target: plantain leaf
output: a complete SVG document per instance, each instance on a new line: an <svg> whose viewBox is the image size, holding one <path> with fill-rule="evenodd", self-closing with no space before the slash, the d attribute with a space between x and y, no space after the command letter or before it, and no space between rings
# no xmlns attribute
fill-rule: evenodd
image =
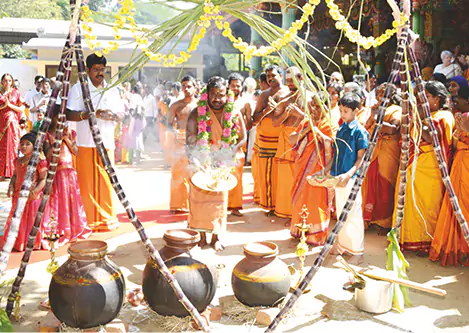
<svg viewBox="0 0 469 333"><path fill-rule="evenodd" d="M5 310L1 308L0 309L0 332L14 332L14 331L9 318Z"/></svg>

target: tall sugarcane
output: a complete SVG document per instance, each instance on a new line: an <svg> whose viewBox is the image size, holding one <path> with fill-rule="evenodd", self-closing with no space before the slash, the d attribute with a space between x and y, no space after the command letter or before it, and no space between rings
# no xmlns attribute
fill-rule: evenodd
<svg viewBox="0 0 469 333"><path fill-rule="evenodd" d="M273 332L290 310L309 284L325 260L336 240L340 231L347 220L349 213L355 202L370 164L371 159L381 130L386 109L390 99L391 90L388 86L385 91L385 95L380 104L376 124L370 139L369 145L365 153L363 163L358 173L353 187L346 203L338 220L320 253L312 266L299 285L294 291L284 306L268 327L265 332ZM399 72L399 67L402 60L408 37L407 31L403 30L399 39L397 51L393 61L392 70L387 82L391 83L395 80Z"/></svg>
<svg viewBox="0 0 469 333"><path fill-rule="evenodd" d="M44 189L43 189L41 201L39 208L36 214L34 224L29 235L27 247L23 255L20 267L15 280L12 286L12 289L7 301L6 311L9 316L13 310L14 304L27 268L30 257L34 247L34 243L38 232L40 229L44 212L48 203L52 186L56 172L63 136L63 127L65 120L65 115L70 82L73 52L72 51L67 43L63 51L69 53L66 61L64 78L62 84L61 103L60 110L54 136L55 140L52 146L52 155Z"/></svg>
<svg viewBox="0 0 469 333"><path fill-rule="evenodd" d="M58 71L56 77L56 81L49 100L47 108L47 112L38 133L31 158L28 164L26 173L20 192L16 207L10 223L9 231L0 255L0 276L2 275L8 263L9 257L17 237L20 223L29 194L33 179L42 150L42 148L46 133L49 127L54 110L58 95L61 89L64 75L64 70L67 59L71 56L70 49L67 42L62 55Z"/></svg>
<svg viewBox="0 0 469 333"><path fill-rule="evenodd" d="M136 229L152 260L156 263L159 270L166 280L172 287L179 301L191 315L202 330L208 332L209 329L197 310L184 294L179 284L165 264L159 253L155 248L145 232L144 228L130 204L119 182L115 171L113 167L103 143L96 120L96 116L94 108L91 102L90 93L82 48L81 47L81 38L80 31L78 30L75 50L78 72L78 76L80 81L85 108L89 115L89 123L94 142L99 156L109 177L112 185L121 203L124 207L131 222Z"/></svg>
<svg viewBox="0 0 469 333"><path fill-rule="evenodd" d="M408 53L415 78L417 91L425 116L425 121L428 125L432 138L432 144L438 163L443 182L453 210L467 244L469 245L469 227L461 210L458 199L454 191L449 175L447 164L446 164L438 137L438 133L431 117L430 107L426 96L423 82L420 71L414 51L408 46Z"/></svg>
<svg viewBox="0 0 469 333"><path fill-rule="evenodd" d="M399 245L399 231L404 215L404 209L406 197L407 181L407 170L409 162L410 142L410 125L409 100L408 67L406 53L404 53L404 58L401 62L400 67L400 78L402 94L402 108L400 133L401 137L401 154L399 170L399 184L395 215L395 221L394 226L387 236L390 243L387 250L388 258L386 265L388 270L396 272L400 278L408 279L406 272L409 265L405 259ZM405 304L409 304L408 297L408 288L397 285L393 285L394 291L393 307L399 311L403 310ZM410 29L407 25L405 29Z"/></svg>

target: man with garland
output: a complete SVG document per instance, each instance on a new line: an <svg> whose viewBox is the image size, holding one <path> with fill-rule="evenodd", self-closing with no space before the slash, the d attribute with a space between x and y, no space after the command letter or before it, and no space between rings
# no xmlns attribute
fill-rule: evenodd
<svg viewBox="0 0 469 333"><path fill-rule="evenodd" d="M303 97L299 90L299 86L304 92L302 73L294 66L287 69L286 74L286 84L290 92L283 102L279 103L273 114L273 118L272 122L274 127L280 127L281 131L279 137L277 150L274 161L277 166L277 176L278 182L277 187L275 211L276 216L283 218L291 219L292 215L292 201L291 194L293 182L294 159L293 154L293 148L289 141L289 137L296 129L304 118L304 114L296 112L294 106L302 105ZM307 92L307 96L303 96L311 100L311 94ZM290 226L290 220L285 225Z"/></svg>
<svg viewBox="0 0 469 333"><path fill-rule="evenodd" d="M184 98L177 101L172 104L169 110L168 119L168 128L174 131L173 137L174 142L171 146L173 147L172 154L171 176L170 199L170 210L171 214L185 213L189 210L188 201L189 188L188 181L188 162L185 147L187 120L191 111L196 108L198 100L195 96L196 90L196 80L191 76L186 76L182 78L181 83Z"/></svg>
<svg viewBox="0 0 469 333"><path fill-rule="evenodd" d="M208 79L206 91L202 92L197 108L190 113L187 125L186 139L189 161L193 167L229 167L235 165L236 154L246 142L246 129L240 113L235 111L233 96L228 95L227 83L225 79L217 76ZM224 249L219 238L220 233L226 230L226 224L228 200L228 191L211 192L200 189L190 182L188 227L197 230L201 233L200 247L207 245L207 232L212 233L210 245L217 251Z"/></svg>
<svg viewBox="0 0 469 333"><path fill-rule="evenodd" d="M253 125L257 125L256 138L254 148L257 152L256 170L253 170L257 175L258 184L257 189L259 196L259 203L262 208L269 210L268 215L273 216L275 211L277 187L277 165L273 162L276 154L281 127L273 127L273 118L275 109L278 103L284 99L290 92L288 88L282 84L283 79L281 67L274 65L269 65L265 70L270 87L262 93L259 97L253 117Z"/></svg>

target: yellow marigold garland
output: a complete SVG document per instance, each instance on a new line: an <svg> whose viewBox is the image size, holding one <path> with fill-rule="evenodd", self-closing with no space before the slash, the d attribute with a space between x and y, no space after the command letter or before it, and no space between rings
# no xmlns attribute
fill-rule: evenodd
<svg viewBox="0 0 469 333"><path fill-rule="evenodd" d="M195 51L213 21L219 30L223 30L222 35L230 40L235 48L245 55L248 60L253 56L261 57L279 51L294 39L303 26L314 13L321 0L310 0L302 7L303 13L300 19L295 21L282 37L272 42L270 46L262 46L258 48L245 42L240 38L235 37L228 22L223 22L219 6L215 6L210 0L206 0L203 9L204 13L197 22L198 30L192 39L187 51L181 51L179 55L173 54L166 55L153 52L146 47L148 41L147 37L138 36L137 31L143 31L135 23L133 0L118 0L121 7L115 16L114 27L114 36L115 40L120 40L119 28L123 28L126 23L131 26L130 30L139 46L143 46L142 50L149 59L159 62L166 67L172 67L186 62L191 58L191 53ZM407 22L408 18L401 14L400 20L393 21L393 29L387 29L384 34L376 38L362 36L358 30L354 29L340 11L339 7L331 0L325 0L331 16L336 22L335 27L339 30L343 30L346 37L352 42L360 45L366 49L382 45L389 39ZM119 44L111 40L106 47L102 47L100 42L96 40L96 36L92 34L92 29L89 25L93 20L89 7L85 5L82 9L82 27L85 32L85 42L91 50L96 50L95 53L100 56L105 55L118 49Z"/></svg>
<svg viewBox="0 0 469 333"><path fill-rule="evenodd" d="M376 38L372 37L366 37L362 36L358 30L354 29L340 11L339 7L335 4L333 0L325 0L327 5L329 9L329 13L334 21L336 21L335 25L336 29L344 31L344 35L353 43L360 45L366 49L370 49L372 47L377 47L381 45L391 38L395 34L397 33L398 29L407 23L408 18L401 14L399 20L394 20L392 24L394 29L388 29L380 36Z"/></svg>

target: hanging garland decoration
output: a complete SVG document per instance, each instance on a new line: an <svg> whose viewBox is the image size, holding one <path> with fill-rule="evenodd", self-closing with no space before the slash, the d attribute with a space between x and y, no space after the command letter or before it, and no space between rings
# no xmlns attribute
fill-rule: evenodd
<svg viewBox="0 0 469 333"><path fill-rule="evenodd" d="M296 20L286 32L284 36L274 41L268 46L262 46L258 48L245 42L240 38L235 37L228 22L223 22L219 6L215 6L210 0L205 0L203 9L204 13L197 22L198 30L192 39L187 51L181 51L179 55L173 54L166 55L161 53L155 53L147 48L148 38L137 35L137 31L144 31L136 25L134 18L134 8L132 0L119 0L120 8L115 16L114 27L114 36L115 40L120 40L119 29L124 27L126 23L130 24L132 32L138 46L142 46L142 52L151 60L161 62L164 67L173 67L186 62L191 58L191 53L195 51L213 21L219 30L223 30L222 35L230 40L235 48L241 52L248 60L252 57L262 57L281 50L285 46L292 42L304 25L314 13L316 7L320 4L321 0L310 0L302 7L303 13L300 19ZM339 30L343 30L346 37L353 43L360 45L366 49L380 46L393 36L397 31L401 27L408 21L402 14L398 21L393 21L393 29L389 29L382 35L376 38L362 36L358 30L354 29L340 11L339 7L331 0L325 0L329 10L329 14L335 22L335 27ZM89 7L85 5L82 9L82 26L84 30L86 43L91 50L98 49L94 52L100 57L118 49L119 44L114 41L109 42L107 47L101 48L101 42L96 41L96 36L91 34L92 29L89 25L93 20ZM376 9L372 3L368 11ZM324 20L325 25L330 22Z"/></svg>
<svg viewBox="0 0 469 333"><path fill-rule="evenodd" d="M197 112L197 126L198 130L196 138L196 143L198 151L201 153L201 158L204 165L209 157L211 150L210 145L213 144L211 131L212 121L210 118L210 110L208 107L208 94L206 88L201 91L201 96L198 103ZM222 118L222 140L221 145L223 150L229 150L237 142L238 136L237 124L238 120L238 116L233 116L234 106L234 96L232 92L229 92L227 102L224 107Z"/></svg>
<svg viewBox="0 0 469 333"><path fill-rule="evenodd" d="M336 21L335 25L336 29L344 31L344 35L348 38L350 42L357 44L361 46L366 49L369 49L373 47L377 47L381 45L391 38L395 34L398 32L398 28L402 27L406 24L408 19L401 13L399 20L394 20L392 24L393 29L388 29L380 36L376 38L372 37L365 37L361 35L359 31L353 28L348 21L346 17L344 17L340 11L339 7L335 4L333 0L325 0L327 5L329 9L329 13L333 20Z"/></svg>

